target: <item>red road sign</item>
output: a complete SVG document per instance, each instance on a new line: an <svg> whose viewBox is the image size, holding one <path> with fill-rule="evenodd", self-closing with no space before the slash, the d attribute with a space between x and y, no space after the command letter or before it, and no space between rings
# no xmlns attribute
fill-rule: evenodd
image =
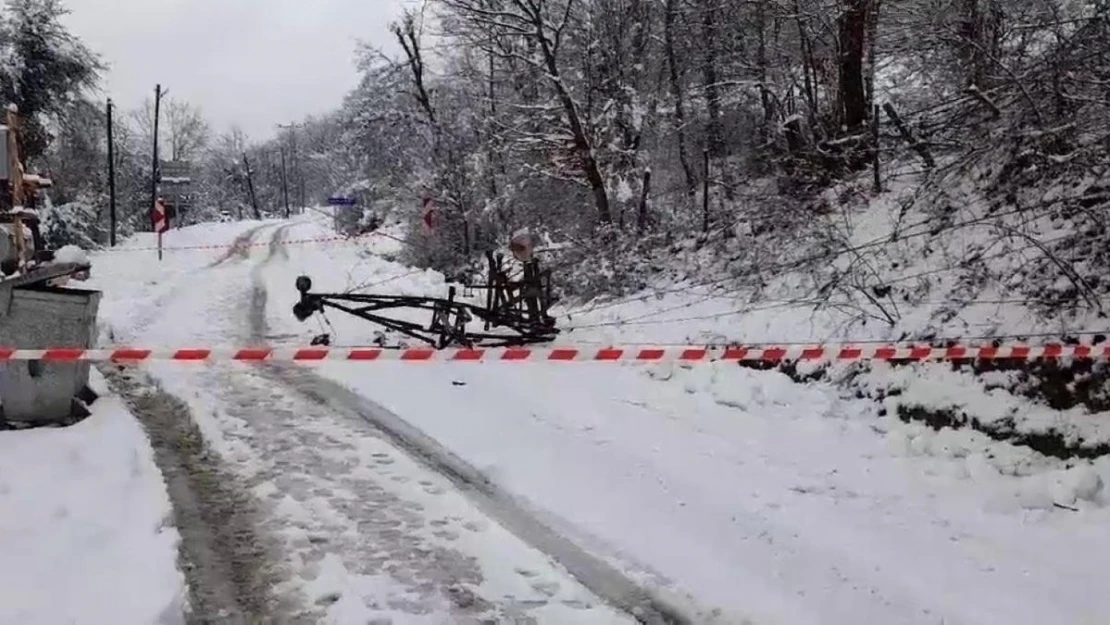
<svg viewBox="0 0 1110 625"><path fill-rule="evenodd" d="M423 222L426 229L430 232L435 230L437 218L433 204L433 200L430 198L424 198L424 209Z"/></svg>
<svg viewBox="0 0 1110 625"><path fill-rule="evenodd" d="M161 234L169 229L169 221L167 211L162 199L160 197L156 202L152 214L152 219L155 233Z"/></svg>

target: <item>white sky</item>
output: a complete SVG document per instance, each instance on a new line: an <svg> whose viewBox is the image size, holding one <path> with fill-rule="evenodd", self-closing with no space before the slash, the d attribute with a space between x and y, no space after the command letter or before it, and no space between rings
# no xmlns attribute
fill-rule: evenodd
<svg viewBox="0 0 1110 625"><path fill-rule="evenodd" d="M335 109L357 81L355 54L358 40L391 49L387 25L399 13L403 0L65 0L72 13L66 19L67 26L109 65L103 89L122 108L133 108L152 95L155 84L161 83L171 97L185 99L201 108L215 130L224 131L236 123L255 139L263 139L274 133L274 125Z"/></svg>

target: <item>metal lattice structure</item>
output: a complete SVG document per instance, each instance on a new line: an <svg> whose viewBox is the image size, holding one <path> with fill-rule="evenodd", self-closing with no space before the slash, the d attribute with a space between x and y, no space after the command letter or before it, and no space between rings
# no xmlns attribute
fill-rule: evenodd
<svg viewBox="0 0 1110 625"><path fill-rule="evenodd" d="M307 276L297 277L296 287L300 293L300 300L293 308L294 315L301 321L330 310L338 310L423 342L438 349L456 346L468 348L485 347L506 347L545 343L553 341L559 332L549 311L555 300L552 293L551 271L540 268L539 261L531 258L522 262L523 270L518 280L510 277L503 255L487 252L488 270L486 283L482 285L462 285L463 298L484 292L485 305L478 305L459 300L459 287L450 286L446 298L350 293L313 293L311 279ZM432 314L427 325L392 317L384 313L397 310L425 310ZM323 333L312 342L318 345L330 345L331 336Z"/></svg>

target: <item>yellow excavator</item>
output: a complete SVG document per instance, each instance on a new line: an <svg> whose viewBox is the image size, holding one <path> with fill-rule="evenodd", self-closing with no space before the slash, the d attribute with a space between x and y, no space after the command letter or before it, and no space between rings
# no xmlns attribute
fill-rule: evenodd
<svg viewBox="0 0 1110 625"><path fill-rule="evenodd" d="M39 216L35 209L42 191L53 186L50 179L25 172L20 155L20 121L18 111L13 104L5 112L5 123L0 126L0 283L10 287L44 281L54 284L87 274L89 268L81 264L55 262L54 252L46 249L39 228Z"/></svg>

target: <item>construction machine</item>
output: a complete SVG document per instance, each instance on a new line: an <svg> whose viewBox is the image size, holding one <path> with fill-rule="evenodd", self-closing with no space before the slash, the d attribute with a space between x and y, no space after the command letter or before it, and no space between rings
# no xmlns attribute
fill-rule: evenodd
<svg viewBox="0 0 1110 625"><path fill-rule="evenodd" d="M101 292L65 287L69 280L87 277L91 266L86 262L65 262L44 245L37 208L41 192L53 185L49 178L27 173L20 155L20 121L17 108L9 106L0 129L0 351L90 347L96 336L96 318ZM45 363L36 359L18 362L0 362L0 428L20 426L62 425L88 414L87 406L96 396L88 389L89 363Z"/></svg>

